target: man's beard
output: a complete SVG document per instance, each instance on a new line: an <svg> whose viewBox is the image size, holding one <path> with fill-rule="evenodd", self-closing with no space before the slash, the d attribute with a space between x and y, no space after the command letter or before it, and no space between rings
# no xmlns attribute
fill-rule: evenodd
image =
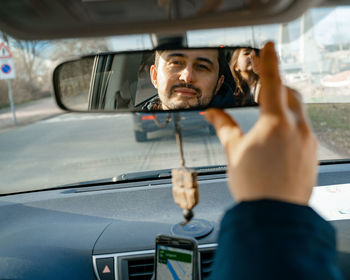
<svg viewBox="0 0 350 280"><path fill-rule="evenodd" d="M208 102L204 102L206 103L202 105L203 101L201 98L202 96L202 91L198 88L194 86L191 84L181 83L183 84L179 84L172 86L167 94L167 97L168 101L166 105L169 109L180 109L199 108L208 105ZM195 97L196 101L197 102L193 103L193 98L191 98L191 103L190 101L186 101L186 98L180 102L173 103L171 99L174 94L176 94L175 90L178 88L188 88L193 90L197 93ZM216 86L215 86L209 102L209 104L215 93Z"/></svg>

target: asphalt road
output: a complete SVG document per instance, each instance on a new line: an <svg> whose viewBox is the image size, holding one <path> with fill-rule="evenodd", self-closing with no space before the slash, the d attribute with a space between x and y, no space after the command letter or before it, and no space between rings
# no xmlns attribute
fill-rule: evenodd
<svg viewBox="0 0 350 280"><path fill-rule="evenodd" d="M0 133L13 128L17 128L43 119L48 118L64 113L61 109L59 109L52 97L45 97L37 100L22 104L15 104L15 113L17 121L17 125L14 125L13 114L10 107L0 109Z"/></svg>
<svg viewBox="0 0 350 280"><path fill-rule="evenodd" d="M142 143L135 142L132 114L107 115L93 114L77 114L71 113L58 116L4 132L0 134L0 193L16 192L29 190L40 189L83 181L114 177L124 173L179 167L180 159L173 131L157 131L149 134L150 141ZM207 129L185 131L183 136L184 152L187 166L197 166L220 165L226 163L223 150L216 136L210 136ZM235 110L233 114L242 127L246 131L252 127L259 113L255 107L248 110ZM338 156L321 146L320 153L321 158Z"/></svg>

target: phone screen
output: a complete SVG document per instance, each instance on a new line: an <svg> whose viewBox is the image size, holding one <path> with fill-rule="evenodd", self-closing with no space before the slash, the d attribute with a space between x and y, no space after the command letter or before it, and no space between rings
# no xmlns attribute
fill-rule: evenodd
<svg viewBox="0 0 350 280"><path fill-rule="evenodd" d="M164 245L157 244L157 264L156 279L159 280L171 279L180 280L193 280L193 251L190 250L177 248Z"/></svg>

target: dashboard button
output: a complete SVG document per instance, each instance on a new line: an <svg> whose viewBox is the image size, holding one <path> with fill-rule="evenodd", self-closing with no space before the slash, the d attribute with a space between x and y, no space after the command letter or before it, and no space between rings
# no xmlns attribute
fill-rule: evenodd
<svg viewBox="0 0 350 280"><path fill-rule="evenodd" d="M96 260L96 264L97 270L100 280L115 280L114 262L114 258L112 257L108 258L97 258Z"/></svg>

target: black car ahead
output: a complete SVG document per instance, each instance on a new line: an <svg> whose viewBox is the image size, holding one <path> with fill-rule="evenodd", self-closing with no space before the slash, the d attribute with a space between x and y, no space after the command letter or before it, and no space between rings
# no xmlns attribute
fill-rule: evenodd
<svg viewBox="0 0 350 280"><path fill-rule="evenodd" d="M161 130L174 130L174 113L169 112L149 113L140 112L133 114L135 140L138 142L143 142L148 140L148 133ZM208 133L211 135L215 135L215 129L205 120L204 115L205 111L189 111L185 112L179 112L180 118L181 130L189 130L208 129Z"/></svg>

